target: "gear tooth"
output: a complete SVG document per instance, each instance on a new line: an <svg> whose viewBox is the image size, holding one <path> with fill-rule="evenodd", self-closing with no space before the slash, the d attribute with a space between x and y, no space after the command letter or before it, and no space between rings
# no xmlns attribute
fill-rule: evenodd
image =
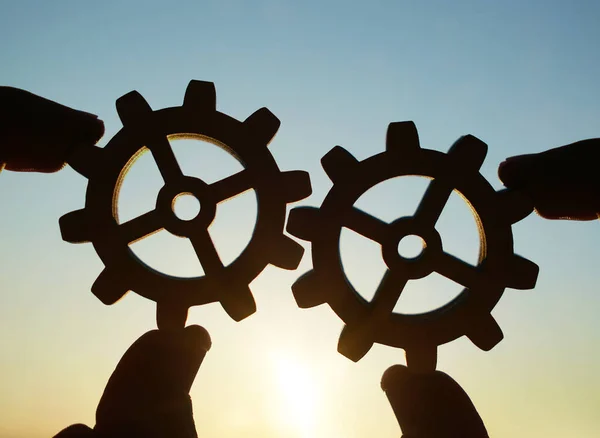
<svg viewBox="0 0 600 438"><path fill-rule="evenodd" d="M321 285L318 277L313 270L311 270L300 277L292 286L292 292L297 303L300 308L308 308L320 305L326 302L326 298L322 292Z"/></svg>
<svg viewBox="0 0 600 438"><path fill-rule="evenodd" d="M149 104L139 92L135 91L132 91L117 99L116 106L119 117L124 126L137 123L138 121L143 120L144 115L153 112Z"/></svg>
<svg viewBox="0 0 600 438"><path fill-rule="evenodd" d="M251 291L248 285L239 284L235 285L227 285L223 290L219 298L223 308L229 316L237 322L242 320L256 312L256 304Z"/></svg>
<svg viewBox="0 0 600 438"><path fill-rule="evenodd" d="M311 241L319 227L319 209L315 207L297 207L290 211L286 228L286 231L292 235L303 240Z"/></svg>
<svg viewBox="0 0 600 438"><path fill-rule="evenodd" d="M304 171L290 171L282 173L283 181L282 186L285 193L285 198L287 202L295 202L306 198L312 194L312 188L308 172Z"/></svg>
<svg viewBox="0 0 600 438"><path fill-rule="evenodd" d="M498 202L499 210L509 224L514 224L525 218L533 212L534 206L531 200L521 193L510 189L506 189L498 192Z"/></svg>
<svg viewBox="0 0 600 438"><path fill-rule="evenodd" d="M417 129L413 121L405 121L403 122L395 122L389 124L386 137L386 150L392 152L400 152L404 154L416 151L420 149L420 143Z"/></svg>
<svg viewBox="0 0 600 438"><path fill-rule="evenodd" d="M509 268L509 272L507 272L507 281L506 286L511 288L524 290L527 289L533 289L535 286L539 272L539 266L533 262L527 259L515 254L512 259Z"/></svg>
<svg viewBox="0 0 600 438"><path fill-rule="evenodd" d="M103 162L105 158L105 154L104 149L96 146L82 146L73 151L69 157L67 162L75 171L89 179L90 179L97 170L103 168Z"/></svg>
<svg viewBox="0 0 600 438"><path fill-rule="evenodd" d="M485 159L488 147L486 143L471 135L465 135L457 140L451 147L448 154L456 164L460 166L460 169L471 170L479 170Z"/></svg>
<svg viewBox="0 0 600 438"><path fill-rule="evenodd" d="M374 342L373 337L373 330L362 325L356 326L355 327L346 325L340 335L338 346L338 352L353 361L358 362L361 358L365 356L372 347Z"/></svg>
<svg viewBox="0 0 600 438"><path fill-rule="evenodd" d="M358 162L352 154L340 146L337 146L332 149L324 156L322 157L321 162L322 166L330 179L334 182L338 181L344 178L351 178L354 174Z"/></svg>
<svg viewBox="0 0 600 438"><path fill-rule="evenodd" d="M190 109L201 112L216 111L216 91L214 83L205 81L193 80L188 85L185 94L183 106Z"/></svg>
<svg viewBox="0 0 600 438"><path fill-rule="evenodd" d="M109 305L113 304L120 300L130 289L123 285L122 276L107 268L105 268L96 279L91 288L93 294L103 302L104 304Z"/></svg>
<svg viewBox="0 0 600 438"><path fill-rule="evenodd" d="M303 246L286 236L282 236L274 246L274 252L271 263L283 269L293 270L297 268L303 256L304 252Z"/></svg>
<svg viewBox="0 0 600 438"><path fill-rule="evenodd" d="M435 371L437 364L437 346L420 346L416 348L413 347L405 349L406 362L411 371L416 372L426 373Z"/></svg>
<svg viewBox="0 0 600 438"><path fill-rule="evenodd" d="M185 326L188 314L189 307L173 305L171 303L157 302L157 325L159 329L164 330L183 329Z"/></svg>
<svg viewBox="0 0 600 438"><path fill-rule="evenodd" d="M59 224L61 232L61 236L63 240L72 243L84 243L92 240L91 229L88 213L85 209L82 209L73 211L62 216L59 220Z"/></svg>
<svg viewBox="0 0 600 438"><path fill-rule="evenodd" d="M502 340L504 336L501 329L495 320L489 313L485 318L476 320L467 336L476 346L485 351L489 351Z"/></svg>
<svg viewBox="0 0 600 438"><path fill-rule="evenodd" d="M278 130L281 122L271 111L263 107L255 112L246 119L243 123L245 127L251 134L259 144L268 145L274 137Z"/></svg>

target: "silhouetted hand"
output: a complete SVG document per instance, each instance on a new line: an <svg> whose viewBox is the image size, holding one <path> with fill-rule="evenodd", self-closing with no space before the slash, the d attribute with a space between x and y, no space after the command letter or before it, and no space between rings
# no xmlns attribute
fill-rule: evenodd
<svg viewBox="0 0 600 438"><path fill-rule="evenodd" d="M499 176L503 183L509 188L520 190L529 196L533 201L537 212L543 217L551 219L593 220L597 218L600 211L600 138L581 141L536 154L523 155L509 158L499 166Z"/></svg>
<svg viewBox="0 0 600 438"><path fill-rule="evenodd" d="M154 438L197 438L189 392L199 368L211 344L210 336L204 328L197 326L190 326L184 329L174 330L156 330L146 333L135 342L124 355L109 380L96 412L96 425L93 429L81 424L73 425L59 433L55 438L131 438L135 437Z"/></svg>
<svg viewBox="0 0 600 438"><path fill-rule="evenodd" d="M95 115L72 109L23 90L10 87L0 87L0 171L4 165L7 170L17 171L56 172L64 166L68 156L74 148L84 145L94 145L104 134L104 123Z"/></svg>
<svg viewBox="0 0 600 438"><path fill-rule="evenodd" d="M404 438L481 438L488 437L484 424L467 394L450 376L438 370L432 373L414 373L404 366L396 365L389 368L383 375L381 385L387 396L402 430Z"/></svg>

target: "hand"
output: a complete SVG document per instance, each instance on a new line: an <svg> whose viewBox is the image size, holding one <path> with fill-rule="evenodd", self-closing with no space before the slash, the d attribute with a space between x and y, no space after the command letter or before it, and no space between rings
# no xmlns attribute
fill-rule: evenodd
<svg viewBox="0 0 600 438"><path fill-rule="evenodd" d="M396 365L389 368L383 375L381 385L389 400L403 433L403 438L487 438L488 434L484 425L472 402L466 393L450 376L438 370L432 373L414 373L404 366Z"/></svg>
<svg viewBox="0 0 600 438"><path fill-rule="evenodd" d="M592 220L597 218L600 211L600 138L581 141L536 154L523 155L510 158L503 162L499 168L499 176L506 187L522 191L533 200L536 210L541 216L550 219Z"/></svg>
<svg viewBox="0 0 600 438"><path fill-rule="evenodd" d="M64 166L71 151L79 146L93 145L104 135L104 123L95 115L72 109L23 90L9 87L0 87L0 171L4 165L7 170L17 171L56 172Z"/></svg>
<svg viewBox="0 0 600 438"><path fill-rule="evenodd" d="M71 426L59 433L55 438L131 438L135 437L154 438L197 438L189 392L199 368L211 344L210 336L204 328L197 326L190 326L184 329L174 330L156 330L146 333L135 342L124 355L109 380L96 412L96 425L93 430L87 426L79 424Z"/></svg>

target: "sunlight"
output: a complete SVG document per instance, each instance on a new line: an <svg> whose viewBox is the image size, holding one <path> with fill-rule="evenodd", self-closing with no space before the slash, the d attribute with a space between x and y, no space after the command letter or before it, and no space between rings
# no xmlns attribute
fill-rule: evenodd
<svg viewBox="0 0 600 438"><path fill-rule="evenodd" d="M275 379L279 392L281 402L277 414L278 420L294 437L303 438L313 438L315 434L316 418L318 414L318 386L314 375L304 363L296 358L279 354L273 360Z"/></svg>

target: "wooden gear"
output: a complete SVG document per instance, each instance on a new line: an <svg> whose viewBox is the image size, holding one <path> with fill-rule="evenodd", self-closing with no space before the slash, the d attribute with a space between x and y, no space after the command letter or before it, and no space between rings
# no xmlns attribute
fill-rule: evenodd
<svg viewBox="0 0 600 438"><path fill-rule="evenodd" d="M187 88L182 106L153 111L141 95L134 90L117 100L116 107L124 126L110 141L105 148L89 147L78 150L68 163L89 180L84 209L71 212L60 219L62 238L71 243L91 242L106 267L93 284L92 291L105 305L114 303L130 290L157 302L157 321L159 327L179 327L185 325L188 307L219 301L225 310L234 320L239 321L255 312L256 305L248 285L270 263L285 269L295 269L303 256L303 247L283 234L287 203L301 200L311 194L309 175L302 171L281 172L267 146L279 128L280 122L268 109L262 108L242 122L216 111L216 94L214 84L209 82L191 81ZM223 266L207 230L215 217L216 205L251 188L255 190L258 206L256 225L251 241L239 257L228 266ZM201 278L183 278L168 276L147 266L136 257L128 245L164 228L176 236L189 238L206 274ZM125 223L119 224L116 203L121 184L128 169L145 148L150 150L165 182L158 196L155 209ZM174 155L168 138L191 137L211 142L227 151L242 163L244 170L209 185L197 177L184 176ZM197 217L189 221L179 219L173 212L173 204L178 195L190 193L200 200L202 208Z"/></svg>
<svg viewBox="0 0 600 438"><path fill-rule="evenodd" d="M504 336L490 312L501 297L505 288L530 289L534 287L538 273L538 266L514 253L511 226L531 213L534 207L518 193L504 190L497 193L479 172L487 152L487 145L473 136L461 137L447 153L420 148L417 130L413 122L390 123L387 134L386 151L359 162L346 150L338 146L321 158L322 166L334 184L320 208L300 207L291 211L287 227L289 233L312 243L313 269L298 279L292 287L298 306L305 308L327 303L346 324L340 336L338 351L356 362L365 355L375 342L404 349L410 369L428 371L436 368L438 346L466 334L482 350L491 350ZM414 216L400 218L388 224L354 207L358 198L373 186L391 178L409 175L428 177L432 180ZM339 251L339 241L342 227L346 227L380 244L383 258L388 268L371 302L367 301L358 294L344 274ZM453 189L457 190L470 205L479 225L481 244L478 267L474 267L445 252L435 225ZM464 286L463 292L449 303L435 310L417 315L396 314L392 312L407 281L425 277L434 271ZM427 244L421 255L410 260L398 254L398 242L407 235L418 235Z"/></svg>

